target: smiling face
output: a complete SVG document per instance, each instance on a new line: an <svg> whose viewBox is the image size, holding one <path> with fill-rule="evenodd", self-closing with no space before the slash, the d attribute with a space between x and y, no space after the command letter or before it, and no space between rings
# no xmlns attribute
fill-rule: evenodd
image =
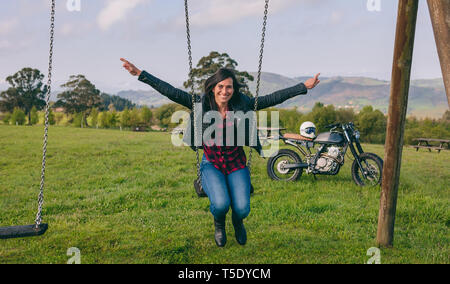
<svg viewBox="0 0 450 284"><path fill-rule="evenodd" d="M232 78L228 78L224 80L216 84L216 85L213 90L214 95L216 103L219 106L226 106L231 99L234 93L233 80Z"/></svg>

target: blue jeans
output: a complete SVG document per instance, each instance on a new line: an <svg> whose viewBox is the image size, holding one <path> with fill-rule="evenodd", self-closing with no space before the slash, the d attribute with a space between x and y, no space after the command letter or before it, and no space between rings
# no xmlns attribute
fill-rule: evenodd
<svg viewBox="0 0 450 284"><path fill-rule="evenodd" d="M224 175L222 172L215 168L213 164L206 159L205 155L203 155L201 166L201 178L202 186L210 201L210 210L214 217L219 220L225 217L231 205L233 214L233 218L240 219L246 218L250 212L250 190L251 186L250 177L250 173L247 167L236 171L228 175Z"/></svg>

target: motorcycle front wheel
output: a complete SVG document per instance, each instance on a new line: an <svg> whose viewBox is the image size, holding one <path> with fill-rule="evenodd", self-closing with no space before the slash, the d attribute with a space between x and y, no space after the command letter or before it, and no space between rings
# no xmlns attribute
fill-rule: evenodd
<svg viewBox="0 0 450 284"><path fill-rule="evenodd" d="M298 164L302 163L300 156L295 152L291 150L287 149L283 149L278 152L278 154L273 157L269 158L267 165L267 171L270 178L274 180L281 181L295 181L299 179L302 175L303 169L299 168L295 169L288 169L284 168L285 165L290 164Z"/></svg>
<svg viewBox="0 0 450 284"><path fill-rule="evenodd" d="M375 154L371 153L362 153L359 158L364 171L363 175L356 159L353 161L352 168L352 177L355 183L360 186L374 186L381 185L382 179L383 160Z"/></svg>

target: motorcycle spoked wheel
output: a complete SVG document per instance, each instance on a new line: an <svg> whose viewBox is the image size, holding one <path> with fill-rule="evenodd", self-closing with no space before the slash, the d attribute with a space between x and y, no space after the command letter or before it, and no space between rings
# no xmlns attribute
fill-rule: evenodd
<svg viewBox="0 0 450 284"><path fill-rule="evenodd" d="M361 170L357 163L356 158L353 162L352 167L352 177L355 183L360 186L374 186L381 185L382 179L383 160L375 154L371 153L364 153L360 155L360 160L363 168L366 173L366 178L362 175Z"/></svg>
<svg viewBox="0 0 450 284"><path fill-rule="evenodd" d="M303 169L284 169L283 166L287 164L293 164L302 163L300 156L295 152L291 150L287 149L283 149L278 152L278 154L273 157L269 158L267 165L267 171L270 178L274 180L281 181L295 181L299 179L302 175Z"/></svg>

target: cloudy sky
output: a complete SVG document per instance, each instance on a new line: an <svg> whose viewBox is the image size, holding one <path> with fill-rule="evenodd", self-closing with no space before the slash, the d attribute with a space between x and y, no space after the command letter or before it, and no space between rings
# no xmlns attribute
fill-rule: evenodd
<svg viewBox="0 0 450 284"><path fill-rule="evenodd" d="M147 89L147 87L126 73L121 67L120 57L125 57L141 68L177 86L186 80L188 69L183 0L57 0L54 64L54 78L57 84L62 84L73 74L83 74L103 91L112 93L128 89ZM390 81L398 1L379 0L381 11L368 11L367 0L271 0L263 70L291 77L310 75L320 71L323 76L367 76ZM203 56L213 50L227 53L239 63L238 69L252 72L257 70L264 0L190 0L191 34L194 64ZM38 68L46 75L48 60L50 0L0 0L0 89L7 88L3 79L24 67ZM442 77L426 1L420 0L413 68L413 79ZM76 11L77 5L80 1L80 11Z"/></svg>

